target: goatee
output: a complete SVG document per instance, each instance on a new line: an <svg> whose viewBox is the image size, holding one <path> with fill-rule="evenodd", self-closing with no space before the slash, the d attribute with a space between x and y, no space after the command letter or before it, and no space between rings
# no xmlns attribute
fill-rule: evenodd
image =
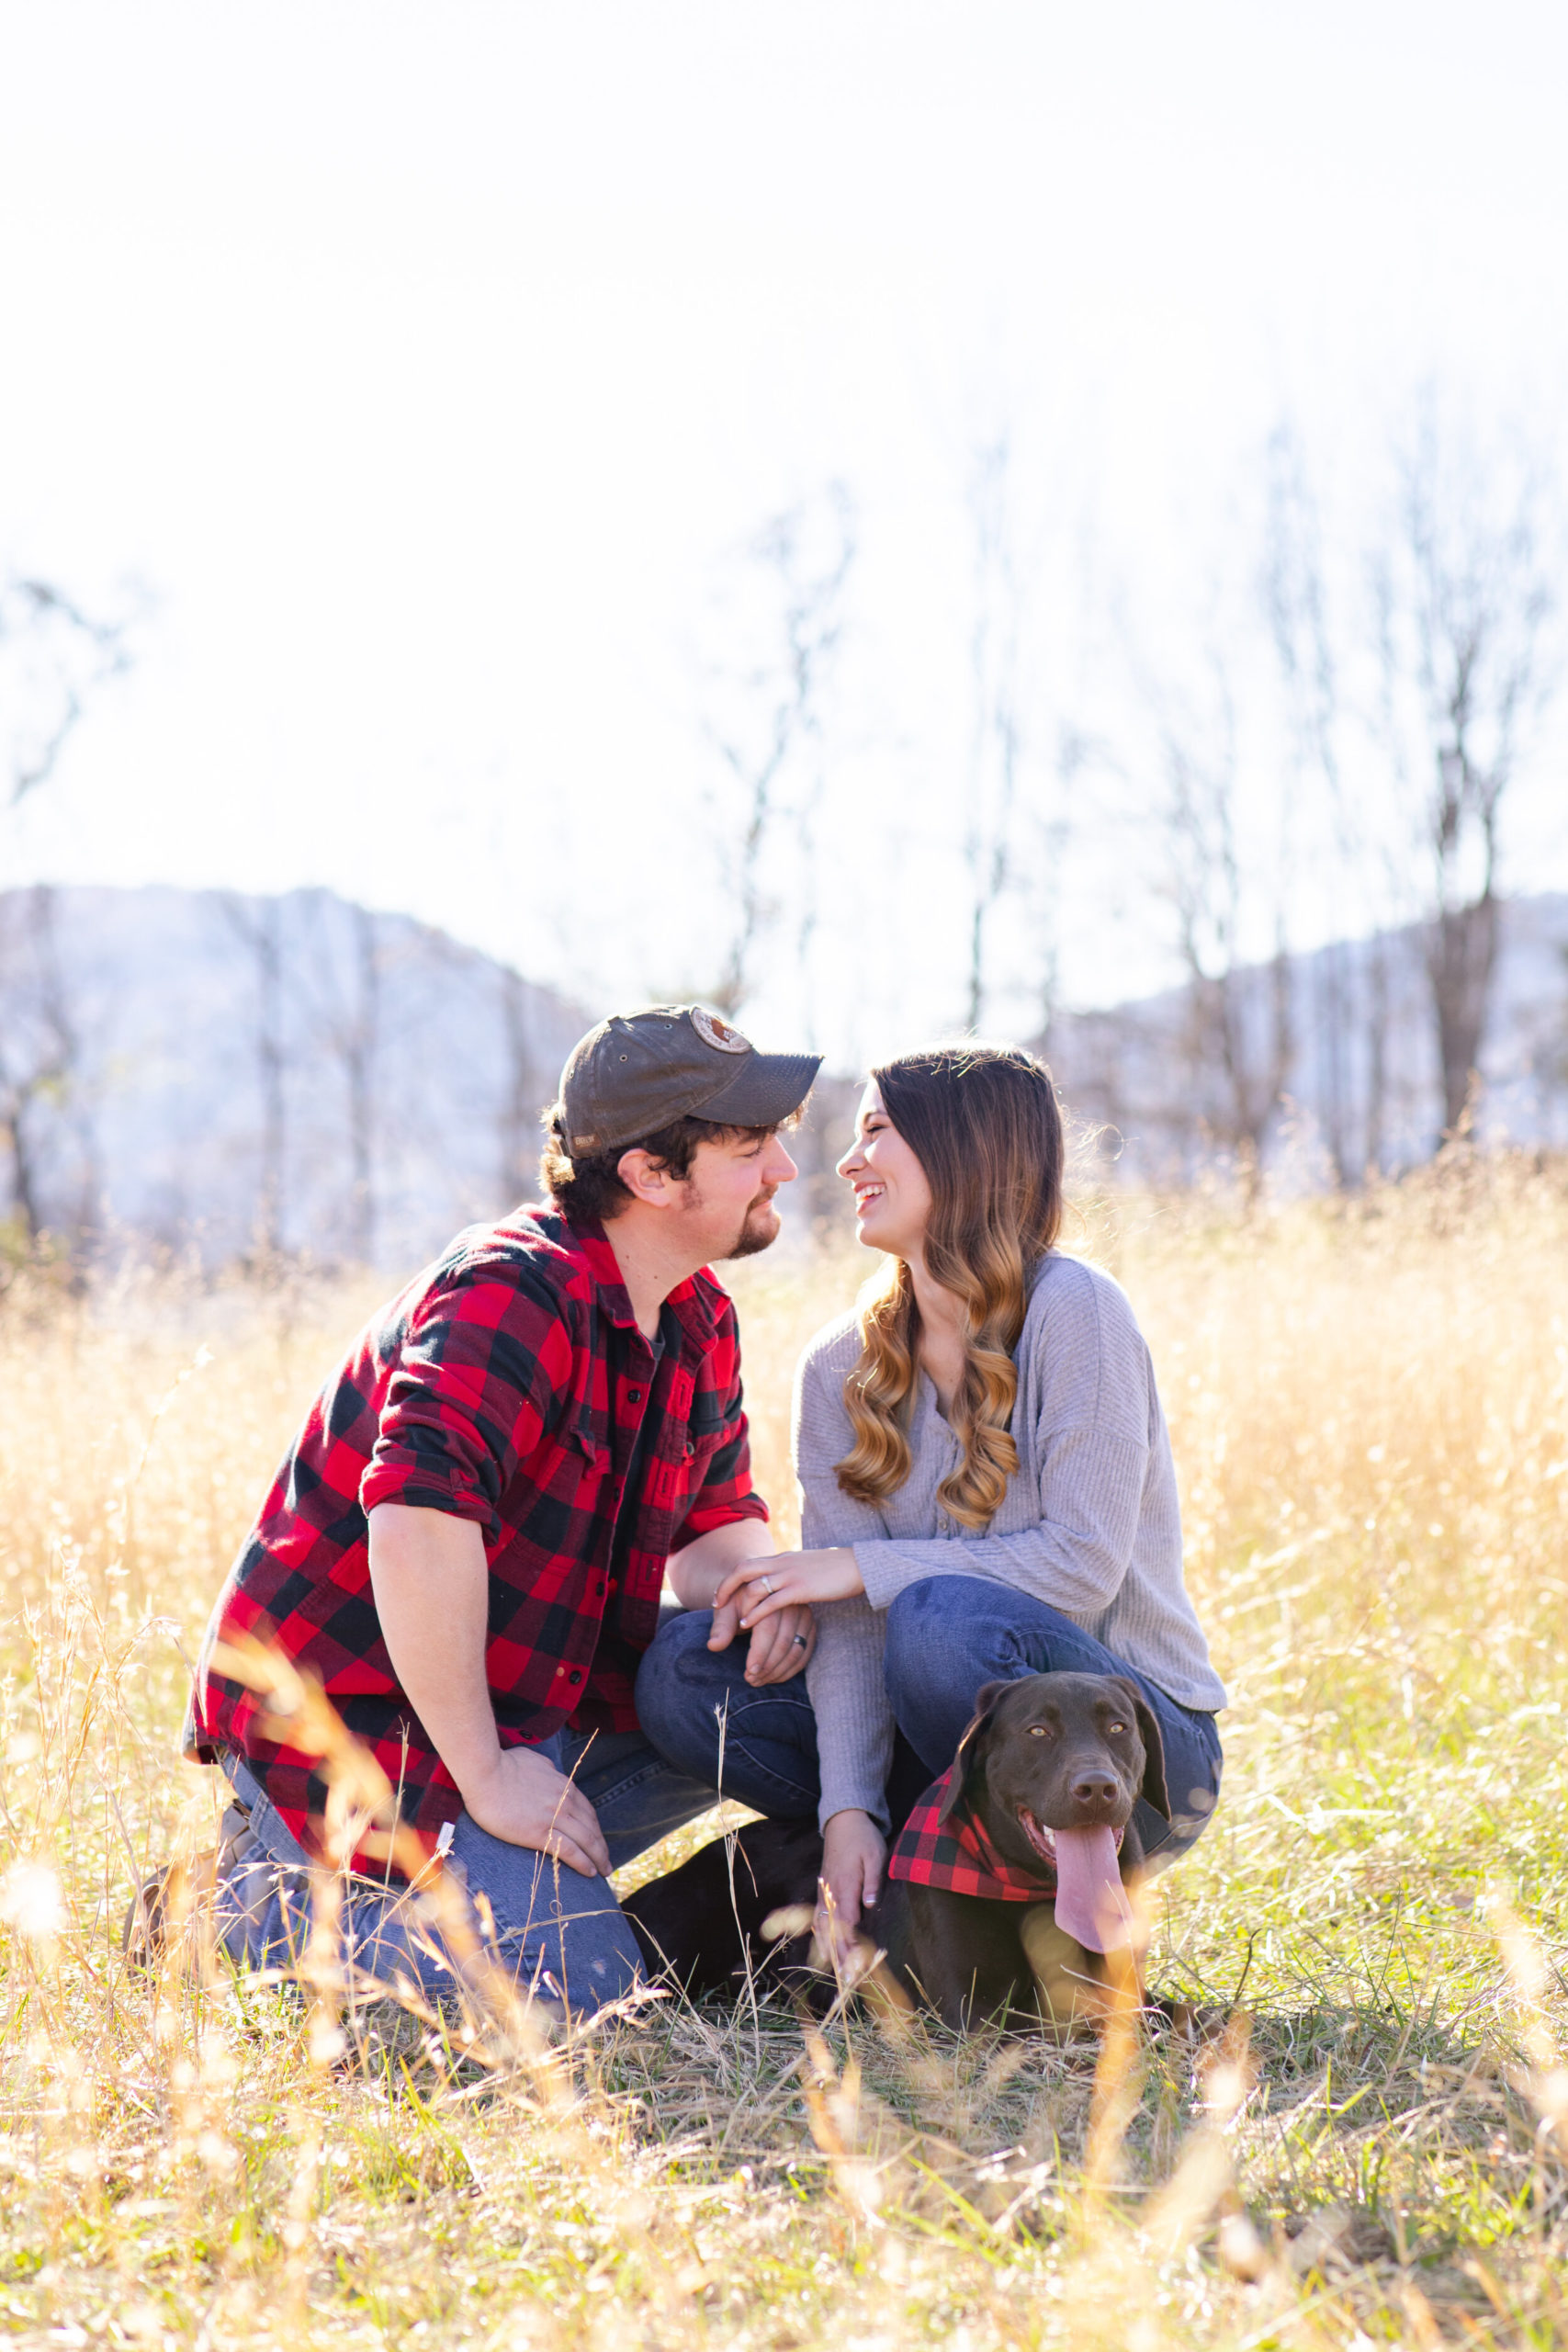
<svg viewBox="0 0 1568 2352"><path fill-rule="evenodd" d="M771 1246L779 1234L780 1227L775 1216L770 1229L753 1227L751 1220L759 1209L772 1208L772 1194L761 1196L749 1206L735 1245L726 1254L726 1261L731 1261L760 1253Z"/></svg>

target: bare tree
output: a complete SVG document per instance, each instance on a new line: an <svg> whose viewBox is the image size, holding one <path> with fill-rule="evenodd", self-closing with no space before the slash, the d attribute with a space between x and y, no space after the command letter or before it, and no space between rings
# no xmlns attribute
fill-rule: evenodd
<svg viewBox="0 0 1568 2352"><path fill-rule="evenodd" d="M81 1044L58 944L56 893L43 884L0 898L0 1140L6 1154L12 1217L30 1245L45 1227L42 1187L43 1126L67 1112L79 1093ZM96 616L43 579L14 576L0 587L0 753L9 779L6 800L13 809L50 778L95 685L129 666L129 616ZM91 1206L85 1204L81 1222L90 1222Z"/></svg>
<svg viewBox="0 0 1568 2352"><path fill-rule="evenodd" d="M1351 718L1341 614L1332 609L1323 514L1300 438L1288 424L1279 425L1269 447L1269 499L1259 591L1284 691L1296 790L1321 810L1313 849L1325 861L1329 933L1311 960L1317 1069L1312 1099L1338 1188L1357 1185L1382 1165L1386 1114L1390 985L1387 932L1394 898L1383 856L1346 775L1344 746ZM1362 1084L1357 1087L1355 1046L1361 1043Z"/></svg>
<svg viewBox="0 0 1568 2352"><path fill-rule="evenodd" d="M1396 497L1389 527L1371 563L1382 674L1381 727L1417 856L1427 872L1417 908L1426 923L1427 961L1440 1078L1444 1135L1460 1133L1478 1079L1497 955L1499 866L1504 805L1536 724L1558 682L1557 597L1548 538L1557 496L1545 467L1517 452L1483 454L1472 438L1444 428L1430 393L1398 458Z"/></svg>
<svg viewBox="0 0 1568 2352"><path fill-rule="evenodd" d="M504 1057L500 1118L500 1179L502 1196L510 1204L533 1196L541 1139L539 1122L542 1101L526 982L513 967L501 967L498 980Z"/></svg>
<svg viewBox="0 0 1568 2352"><path fill-rule="evenodd" d="M1298 790L1314 805L1316 842L1329 867L1329 933L1311 966L1319 1057L1315 1102L1340 1182L1383 1159L1394 979L1389 964L1400 925L1420 924L1440 1088L1442 1134L1457 1133L1477 1084L1499 941L1499 861L1504 802L1556 677L1554 568L1544 545L1557 502L1545 468L1503 445L1483 452L1472 436L1456 431L1428 390L1396 450L1393 492L1360 584L1341 587L1331 613L1325 532L1299 441L1282 427L1271 447L1269 528L1261 591L1286 696ZM1353 1141L1356 1044L1360 1043L1365 1118L1357 1164ZM1371 627L1360 595L1371 582Z"/></svg>
<svg viewBox="0 0 1568 2352"><path fill-rule="evenodd" d="M320 890L310 894L308 912L314 935L307 967L307 997L313 1032L342 1072L344 1090L344 1139L348 1170L347 1251L355 1263L373 1264L378 1235L378 1177L382 1123L378 1087L385 978L392 956L381 920L368 910Z"/></svg>
<svg viewBox="0 0 1568 2352"><path fill-rule="evenodd" d="M1269 454L1269 498L1261 594L1286 695L1298 789L1321 791L1331 815L1329 854L1337 882L1355 865L1339 755L1340 680L1330 631L1320 514L1298 438L1286 424L1272 435ZM1338 1187L1356 1181L1349 1131L1350 1112L1347 1049L1351 1022L1348 944L1335 934L1314 957L1319 1074L1314 1103Z"/></svg>
<svg viewBox="0 0 1568 2352"><path fill-rule="evenodd" d="M966 1021L971 1031L980 1026L987 997L987 952L992 917L1014 877L1017 845L1016 816L1021 746L1018 671L1021 612L1021 592L1010 513L1010 444L1005 435L976 450L971 471L968 501L974 544L975 616L970 649L973 702L971 766L964 850L970 895Z"/></svg>
<svg viewBox="0 0 1568 2352"><path fill-rule="evenodd" d="M0 588L0 694L13 807L43 784L53 772L66 741L82 716L94 687L130 666L129 617L94 616L52 584L36 578L15 578Z"/></svg>
<svg viewBox="0 0 1568 2352"><path fill-rule="evenodd" d="M1240 840L1236 710L1224 658L1210 650L1206 699L1164 697L1158 722L1165 789L1162 812L1163 893L1175 911L1178 950L1187 976L1188 1060L1198 1104L1218 1141L1236 1153L1254 1188L1258 1181L1265 1141L1283 1098L1295 1051L1291 963L1282 865L1269 877L1258 876ZM1251 947L1250 927L1267 908L1273 949L1260 959Z"/></svg>
<svg viewBox="0 0 1568 2352"><path fill-rule="evenodd" d="M962 851L967 885L965 1024L974 1032L993 1013L998 989L1026 1004L1024 1025L1048 1040L1057 1002L1057 884L1068 831L1065 813L1071 787L1100 752L1072 718L1059 710L1049 729L1044 726L1036 632L1027 627L1042 565L1040 547L1020 558L1012 441L1004 431L972 452L967 491L973 571L973 620L970 637L971 741ZM1019 920L998 943L998 918L1010 900ZM1078 545L1079 570L1087 566L1087 549Z"/></svg>
<svg viewBox="0 0 1568 2352"><path fill-rule="evenodd" d="M358 1263L374 1263L377 1203L374 1186L376 1149L376 1066L381 1019L382 967L375 915L355 903L351 910L354 967L350 1010L339 1028L337 1040L344 1069L349 1124L352 1253Z"/></svg>
<svg viewBox="0 0 1568 2352"><path fill-rule="evenodd" d="M829 485L819 518L802 504L770 520L750 551L776 605L777 641L758 662L727 682L739 692L742 722L709 731L732 783L724 879L735 911L724 962L709 995L717 1011L734 1015L755 985L757 956L779 910L768 883L768 856L784 822L793 828L793 853L803 877L799 947L808 954L815 920L816 819L821 797L821 764L802 755L820 748L823 695L842 635L844 594L855 555L852 506L842 484ZM753 734L744 721L760 710L762 722Z"/></svg>
<svg viewBox="0 0 1568 2352"><path fill-rule="evenodd" d="M76 1078L81 1044L71 1015L56 931L56 893L42 884L0 897L0 1140L6 1153L11 1218L29 1245L37 1242L47 1224L42 1185L43 1121L66 1104Z"/></svg>
<svg viewBox="0 0 1568 2352"><path fill-rule="evenodd" d="M265 1255L276 1254L283 1246L287 1207L287 1047L285 1025L286 969L284 934L285 901L276 896L251 899L227 893L221 902L227 921L244 944L252 962L255 987L254 1040L262 1110L260 1168L255 1229L257 1247Z"/></svg>

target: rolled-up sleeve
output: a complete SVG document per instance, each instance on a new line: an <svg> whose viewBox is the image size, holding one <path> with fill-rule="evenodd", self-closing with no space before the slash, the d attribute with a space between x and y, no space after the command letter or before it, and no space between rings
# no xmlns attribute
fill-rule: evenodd
<svg viewBox="0 0 1568 2352"><path fill-rule="evenodd" d="M553 1300L483 1270L458 1277L421 1300L405 1335L379 1420L378 1437L359 1489L364 1510L386 1502L441 1510L479 1523L489 1544L501 1537L500 1499L522 1460L535 1449L547 1423L551 1397L570 1377L570 1347Z"/></svg>

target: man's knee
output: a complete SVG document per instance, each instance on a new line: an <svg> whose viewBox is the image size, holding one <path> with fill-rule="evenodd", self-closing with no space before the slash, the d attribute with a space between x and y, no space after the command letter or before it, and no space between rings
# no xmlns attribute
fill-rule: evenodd
<svg viewBox="0 0 1568 2352"><path fill-rule="evenodd" d="M579 2019L631 1995L642 1980L641 1953L632 1925L604 1881L568 1884L564 1870L554 1885L560 1906L554 1917L533 1920L526 1930L502 1938L503 1953L517 1982L540 1996L563 2003Z"/></svg>
<svg viewBox="0 0 1568 2352"><path fill-rule="evenodd" d="M624 1914L617 1925L622 1932L610 1931L594 1936L585 1950L574 1950L569 1939L563 1957L566 2000L573 2014L581 2018L614 2003L628 1998L644 1980L640 1951Z"/></svg>
<svg viewBox="0 0 1568 2352"><path fill-rule="evenodd" d="M662 1746L661 1735L690 1715L693 1687L706 1680L714 1655L705 1648L712 1624L711 1611L671 1612L660 1627L637 1670L634 1698L640 1727L658 1745Z"/></svg>
<svg viewBox="0 0 1568 2352"><path fill-rule="evenodd" d="M696 1656L709 1657L705 1647L712 1627L712 1610L668 1610L661 1611L660 1625L642 1662L645 1668L657 1660L678 1671Z"/></svg>

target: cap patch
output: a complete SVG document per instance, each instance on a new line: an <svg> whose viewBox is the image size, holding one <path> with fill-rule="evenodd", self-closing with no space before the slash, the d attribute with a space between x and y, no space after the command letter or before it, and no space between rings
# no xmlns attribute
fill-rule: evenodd
<svg viewBox="0 0 1568 2352"><path fill-rule="evenodd" d="M716 1049L732 1054L746 1054L752 1050L750 1042L717 1016L702 1007L693 1007L690 1015L692 1024L705 1043Z"/></svg>

